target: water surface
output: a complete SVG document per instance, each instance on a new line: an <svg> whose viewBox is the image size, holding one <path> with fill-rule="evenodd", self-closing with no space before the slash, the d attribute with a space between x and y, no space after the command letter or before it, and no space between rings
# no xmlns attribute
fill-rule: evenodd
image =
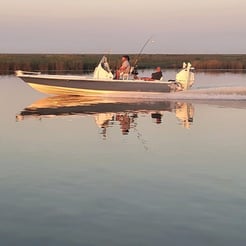
<svg viewBox="0 0 246 246"><path fill-rule="evenodd" d="M74 98L48 97L32 90L19 79L12 76L0 76L1 127L0 132L0 157L0 195L0 241L1 245L192 245L245 245L246 215L245 147L246 143L246 74L218 73L219 74L199 73L195 76L197 82L191 92L181 94L165 95L157 100L147 99L141 102L90 102L86 99ZM166 71L167 75L172 75L173 71Z"/></svg>

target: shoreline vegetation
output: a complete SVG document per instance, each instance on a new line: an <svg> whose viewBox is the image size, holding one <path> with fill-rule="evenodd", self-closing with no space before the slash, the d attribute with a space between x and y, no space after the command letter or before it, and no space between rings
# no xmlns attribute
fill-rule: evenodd
<svg viewBox="0 0 246 246"><path fill-rule="evenodd" d="M0 54L0 75L8 75L13 74L16 70L33 71L39 71L49 73L70 73L79 74L92 72L97 64L98 64L103 54ZM181 68L183 62L191 62L192 66L197 70L218 70L239 71L246 70L246 54L140 54L142 55L134 54L129 54L132 66L137 59L138 69L150 69L159 66L164 69L177 69ZM123 54L108 54L107 56L111 69L115 70L120 64L120 59Z"/></svg>

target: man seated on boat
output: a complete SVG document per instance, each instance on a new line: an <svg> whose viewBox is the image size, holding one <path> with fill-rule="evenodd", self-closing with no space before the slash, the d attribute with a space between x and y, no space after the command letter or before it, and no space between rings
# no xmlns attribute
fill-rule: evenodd
<svg viewBox="0 0 246 246"><path fill-rule="evenodd" d="M124 79L124 77L129 75L131 67L129 61L130 59L128 55L123 55L125 56L122 56L121 60L121 64L120 68L116 71L116 79L122 79L120 78Z"/></svg>
<svg viewBox="0 0 246 246"><path fill-rule="evenodd" d="M163 77L163 75L160 67L158 67L160 66L156 67L156 72L152 73L150 78L148 77L143 77L142 79L146 81L161 80Z"/></svg>
<svg viewBox="0 0 246 246"><path fill-rule="evenodd" d="M151 79L155 80L159 80L162 79L162 75L163 77L161 69L159 66L156 68L156 72L152 73L151 78Z"/></svg>

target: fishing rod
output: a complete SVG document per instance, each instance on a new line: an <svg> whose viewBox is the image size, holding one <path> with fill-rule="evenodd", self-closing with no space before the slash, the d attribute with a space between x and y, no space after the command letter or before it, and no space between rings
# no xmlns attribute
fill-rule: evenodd
<svg viewBox="0 0 246 246"><path fill-rule="evenodd" d="M137 56L136 55L135 61L133 66L134 68L137 67L137 63L144 49L151 40L152 42L152 38L154 36L149 37L151 38L148 38L140 50Z"/></svg>

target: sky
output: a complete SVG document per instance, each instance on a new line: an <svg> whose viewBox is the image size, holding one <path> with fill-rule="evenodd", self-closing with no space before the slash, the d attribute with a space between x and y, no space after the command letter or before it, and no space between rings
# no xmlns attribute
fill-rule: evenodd
<svg viewBox="0 0 246 246"><path fill-rule="evenodd" d="M164 0L62 0L1 0L0 15L0 53L74 53L78 54L83 53L124 54L139 53L147 41L142 53L163 54L246 54L246 0L173 0L169 1Z"/></svg>

